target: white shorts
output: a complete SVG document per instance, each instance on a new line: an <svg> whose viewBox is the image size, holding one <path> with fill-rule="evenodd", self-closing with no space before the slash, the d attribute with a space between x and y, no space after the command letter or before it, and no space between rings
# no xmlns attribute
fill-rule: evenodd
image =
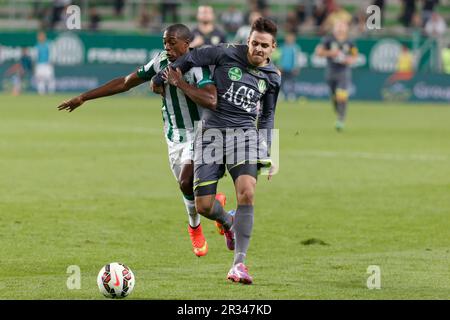
<svg viewBox="0 0 450 320"><path fill-rule="evenodd" d="M36 81L53 81L54 79L54 69L52 65L48 64L41 63L36 65L35 74Z"/></svg>
<svg viewBox="0 0 450 320"><path fill-rule="evenodd" d="M166 140L168 147L169 164L176 180L178 181L180 176L181 171L184 164L189 163L193 160L193 142L191 141L181 143L179 142L173 142L166 138Z"/></svg>

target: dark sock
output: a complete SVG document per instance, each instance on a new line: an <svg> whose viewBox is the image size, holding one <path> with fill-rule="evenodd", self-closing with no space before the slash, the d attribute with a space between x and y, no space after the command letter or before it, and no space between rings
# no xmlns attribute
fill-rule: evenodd
<svg viewBox="0 0 450 320"><path fill-rule="evenodd" d="M338 104L336 98L334 98L332 99L335 112L338 113Z"/></svg>
<svg viewBox="0 0 450 320"><path fill-rule="evenodd" d="M234 265L239 263L243 263L246 256L249 244L253 226L254 216L254 209L253 205L239 205L236 210L234 222L233 226L233 230L235 234L235 246Z"/></svg>
<svg viewBox="0 0 450 320"><path fill-rule="evenodd" d="M342 122L344 122L346 114L347 104L346 102L339 102L337 105L338 120Z"/></svg>
<svg viewBox="0 0 450 320"><path fill-rule="evenodd" d="M233 223L232 217L226 212L218 200L215 200L209 216L210 219L215 220L223 225L223 226L225 230L229 230L231 227Z"/></svg>

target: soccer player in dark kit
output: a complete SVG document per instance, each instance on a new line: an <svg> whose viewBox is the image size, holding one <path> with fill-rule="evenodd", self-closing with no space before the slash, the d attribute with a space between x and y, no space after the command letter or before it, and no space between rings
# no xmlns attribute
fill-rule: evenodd
<svg viewBox="0 0 450 320"><path fill-rule="evenodd" d="M337 115L337 119L335 127L338 132L343 130L346 117L349 92L349 88L351 81L351 65L356 62L358 51L353 42L348 37L348 24L343 21L339 21L334 25L333 34L323 38L322 43L318 45L316 51L317 55L327 58L326 80L330 88L331 96L335 111Z"/></svg>
<svg viewBox="0 0 450 320"><path fill-rule="evenodd" d="M268 18L259 18L254 22L246 45L224 44L192 50L181 57L166 70L158 73L152 80L155 85L160 85L165 81L177 86L177 78L194 66L215 66L213 80L217 89L217 107L213 109L205 109L196 133L194 156L194 181L195 203L198 212L208 218L214 220L218 217L228 217L221 225L225 233L235 233L235 248L233 264L227 275L227 279L245 284L251 284L253 280L244 264L248 249L252 232L254 217L254 197L258 172L263 160L260 156L260 149L265 147L268 155L271 144L271 135L274 124L274 115L282 76L270 59L276 45L277 25ZM237 197L237 209L234 217L224 211L215 198L218 181L225 173L226 168L233 179ZM207 161L205 155L212 149L223 151L216 162ZM233 143L235 139L239 130L245 137L237 146ZM258 149L257 159L250 157ZM269 131L265 138L261 138L264 131ZM266 158L264 164L270 164L270 159ZM238 158L244 149L244 158ZM237 151L238 157L234 159ZM256 134L258 139L253 138ZM210 139L213 135L215 140Z"/></svg>

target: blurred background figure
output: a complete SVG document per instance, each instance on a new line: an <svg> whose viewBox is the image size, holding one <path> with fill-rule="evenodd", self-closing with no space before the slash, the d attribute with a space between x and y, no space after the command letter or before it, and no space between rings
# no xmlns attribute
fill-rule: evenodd
<svg viewBox="0 0 450 320"><path fill-rule="evenodd" d="M300 24L300 22L297 15L297 12L293 11L289 11L287 14L286 19L284 22L284 31L289 33L293 33L295 34L298 32Z"/></svg>
<svg viewBox="0 0 450 320"><path fill-rule="evenodd" d="M32 60L30 56L27 48L23 47L21 50L21 57L18 63L13 64L6 72L4 76L11 77L12 87L12 95L16 96L20 95L20 94L25 85L26 86L29 81L33 66L32 64Z"/></svg>
<svg viewBox="0 0 450 320"><path fill-rule="evenodd" d="M123 7L124 9L125 0L112 0L114 1L113 5L114 9L114 13L116 17L122 17L123 15Z"/></svg>
<svg viewBox="0 0 450 320"><path fill-rule="evenodd" d="M414 56L406 45L402 45L402 49L398 57L397 63L396 72L388 78L388 83L393 83L399 81L407 81L411 79L414 75L415 67L415 61Z"/></svg>
<svg viewBox="0 0 450 320"><path fill-rule="evenodd" d="M162 22L165 23L175 23L179 22L178 10L179 2L178 0L162 0L161 3Z"/></svg>
<svg viewBox="0 0 450 320"><path fill-rule="evenodd" d="M358 55L358 49L349 38L349 26L347 20L336 21L333 27L333 31L332 35L324 37L316 49L316 55L327 58L327 64L325 78L330 90L331 95L331 99L337 118L335 129L339 132L344 129L344 125L347 115L347 111L352 72L350 67L356 62Z"/></svg>
<svg viewBox="0 0 450 320"><path fill-rule="evenodd" d="M97 7L91 7L89 10L89 27L88 27L90 31L97 31L99 27L99 25L101 21L101 17L96 8Z"/></svg>
<svg viewBox="0 0 450 320"><path fill-rule="evenodd" d="M445 33L447 29L447 25L443 17L436 12L433 12L431 16L428 20L425 25L425 33L430 37L441 37Z"/></svg>
<svg viewBox="0 0 450 320"><path fill-rule="evenodd" d="M402 11L400 15L399 20L402 24L405 27L409 27L411 26L413 21L412 22L413 17L416 12L416 0L402 0Z"/></svg>
<svg viewBox="0 0 450 320"><path fill-rule="evenodd" d="M213 8L210 6L199 6L197 13L197 26L193 29L192 33L194 38L191 44L191 48L200 47L206 45L215 45L227 42L225 33L216 26L215 25L214 20L215 18Z"/></svg>
<svg viewBox="0 0 450 320"><path fill-rule="evenodd" d="M280 48L280 55L278 65L281 70L282 74L282 83L281 90L283 94L285 100L296 100L297 96L295 92L295 79L298 75L300 71L298 61L301 49L296 42L296 37L295 33L290 32L285 35L284 44Z"/></svg>
<svg viewBox="0 0 450 320"><path fill-rule="evenodd" d="M258 11L251 11L249 15L248 20L248 24L242 26L237 30L236 35L233 41L235 43L242 44L246 44L251 30L251 26L255 20L256 20L263 15Z"/></svg>
<svg viewBox="0 0 450 320"><path fill-rule="evenodd" d="M435 7L439 2L438 0L421 0L422 4L423 2L422 11L422 16L423 26L425 26L432 15Z"/></svg>
<svg viewBox="0 0 450 320"><path fill-rule="evenodd" d="M236 33L239 28L244 24L244 15L240 10L239 11L235 5L230 5L226 11L221 15L221 21L223 25L226 32L231 33Z"/></svg>
<svg viewBox="0 0 450 320"><path fill-rule="evenodd" d="M36 84L38 93L41 95L48 93L54 93L55 89L54 69L51 63L50 50L50 44L44 31L40 31L38 34L38 42L36 46L37 56L36 60L35 77Z"/></svg>
<svg viewBox="0 0 450 320"><path fill-rule="evenodd" d="M52 9L51 13L50 28L52 29L56 28L59 24L59 23L64 21L65 14L65 10L68 6L72 4L72 0L53 0Z"/></svg>
<svg viewBox="0 0 450 320"><path fill-rule="evenodd" d="M402 50L400 54L399 55L397 65L397 72L407 73L415 71L414 70L414 58L408 47L406 45L402 45Z"/></svg>
<svg viewBox="0 0 450 320"><path fill-rule="evenodd" d="M139 14L137 24L142 31L154 33L161 32L162 18L159 9L158 5L153 5L149 7L147 3L142 3L139 10Z"/></svg>

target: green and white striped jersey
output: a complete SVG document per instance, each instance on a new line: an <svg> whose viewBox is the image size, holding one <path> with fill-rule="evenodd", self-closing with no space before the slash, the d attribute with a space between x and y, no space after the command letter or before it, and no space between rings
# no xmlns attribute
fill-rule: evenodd
<svg viewBox="0 0 450 320"><path fill-rule="evenodd" d="M165 95L163 99L162 114L167 138L173 142L187 142L186 139L191 140L194 129L194 123L200 120L201 114L201 107L198 107L189 97L185 95L183 91L165 82ZM159 55L155 56L149 63L139 68L137 74L141 79L149 80L160 71L164 69L170 62L167 57L166 51L162 51ZM188 83L196 86L200 88L208 84L214 84L209 67L194 67L183 75L183 79Z"/></svg>

